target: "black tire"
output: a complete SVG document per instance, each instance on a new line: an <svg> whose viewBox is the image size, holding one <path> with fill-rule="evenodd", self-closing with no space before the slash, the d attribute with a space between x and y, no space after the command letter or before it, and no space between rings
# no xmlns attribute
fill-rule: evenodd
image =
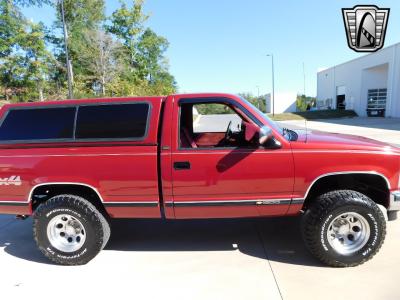
<svg viewBox="0 0 400 300"><path fill-rule="evenodd" d="M352 267L360 265L371 259L380 249L384 241L386 234L386 223L384 215L378 206L368 196L352 190L336 190L319 196L314 200L304 214L302 222L302 230L303 236L306 246L313 255L325 264L335 267ZM361 249L356 250L352 253L344 255L333 248L328 240L328 232L331 222L338 217L351 212L357 213L363 217L367 226L369 226L369 239L365 238L366 243Z"/></svg>
<svg viewBox="0 0 400 300"><path fill-rule="evenodd" d="M80 265L85 264L95 257L105 246L109 239L110 235L110 226L107 220L96 208L93 204L83 198L78 196L65 194L56 196L39 205L34 213L33 220L33 235L38 247L43 254L52 261L58 264L65 265ZM83 226L85 230L85 239L80 248L73 252L64 252L53 246L48 237L48 225L51 220L58 215L63 215L66 214L78 220Z"/></svg>

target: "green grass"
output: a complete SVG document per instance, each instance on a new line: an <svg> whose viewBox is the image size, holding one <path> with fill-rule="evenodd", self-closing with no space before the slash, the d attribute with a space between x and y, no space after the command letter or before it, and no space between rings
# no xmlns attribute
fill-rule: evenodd
<svg viewBox="0 0 400 300"><path fill-rule="evenodd" d="M341 118L345 118L358 117L354 110L321 110L319 111L308 111L302 112L286 113L276 114L273 117L272 114L267 114L270 118L276 121L297 120L309 120L326 119Z"/></svg>

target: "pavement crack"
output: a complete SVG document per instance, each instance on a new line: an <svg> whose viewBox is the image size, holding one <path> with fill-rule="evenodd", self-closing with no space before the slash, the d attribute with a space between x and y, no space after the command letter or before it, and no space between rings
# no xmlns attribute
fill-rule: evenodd
<svg viewBox="0 0 400 300"><path fill-rule="evenodd" d="M259 229L258 230L257 222L254 222L253 225L260 241L266 258L267 259L268 265L272 274L277 288L281 299L283 300L282 292L281 292L276 276L271 264L267 250L265 245L264 240L261 233Z"/></svg>

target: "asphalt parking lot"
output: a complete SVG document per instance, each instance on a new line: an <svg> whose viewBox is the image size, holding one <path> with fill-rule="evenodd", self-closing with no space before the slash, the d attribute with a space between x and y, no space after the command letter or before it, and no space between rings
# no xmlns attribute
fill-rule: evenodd
<svg viewBox="0 0 400 300"><path fill-rule="evenodd" d="M388 300L400 299L400 290L397 284L400 277L400 261L398 257L400 246L400 221L389 222L386 242L378 255L369 262L357 268L337 269L323 266L307 252L303 244L300 233L299 218L280 218L245 220L171 221L149 220L115 220L112 224L112 237L105 249L87 265L75 267L65 267L52 264L38 251L32 237L32 219L20 221L9 215L0 215L0 293L4 299L20 299L24 298L43 299L108 299L229 299L383 299ZM359 134L365 132L370 135L377 130L382 130L379 137L395 141L400 144L400 130L395 123L385 128L369 128L365 125L353 126L358 123L363 124L373 121L359 119L335 121L308 122L308 127L322 129L324 125L332 131ZM293 126L301 126L301 123L289 122Z"/></svg>

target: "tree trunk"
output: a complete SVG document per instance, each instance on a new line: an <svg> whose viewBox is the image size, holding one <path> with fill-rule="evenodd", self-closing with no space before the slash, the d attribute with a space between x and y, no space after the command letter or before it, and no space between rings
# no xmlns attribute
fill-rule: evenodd
<svg viewBox="0 0 400 300"><path fill-rule="evenodd" d="M9 101L9 96L7 91L7 87L4 87L4 93L6 101Z"/></svg>
<svg viewBox="0 0 400 300"><path fill-rule="evenodd" d="M43 93L43 89L39 82L38 82L37 86L38 84L39 99L39 101L42 102L44 101Z"/></svg>
<svg viewBox="0 0 400 300"><path fill-rule="evenodd" d="M44 101L43 92L43 90L40 86L38 90L39 90L39 101L42 102Z"/></svg>
<svg viewBox="0 0 400 300"><path fill-rule="evenodd" d="M101 82L102 88L102 96L105 96L106 91L105 84L105 78L106 77L102 76L102 84Z"/></svg>

